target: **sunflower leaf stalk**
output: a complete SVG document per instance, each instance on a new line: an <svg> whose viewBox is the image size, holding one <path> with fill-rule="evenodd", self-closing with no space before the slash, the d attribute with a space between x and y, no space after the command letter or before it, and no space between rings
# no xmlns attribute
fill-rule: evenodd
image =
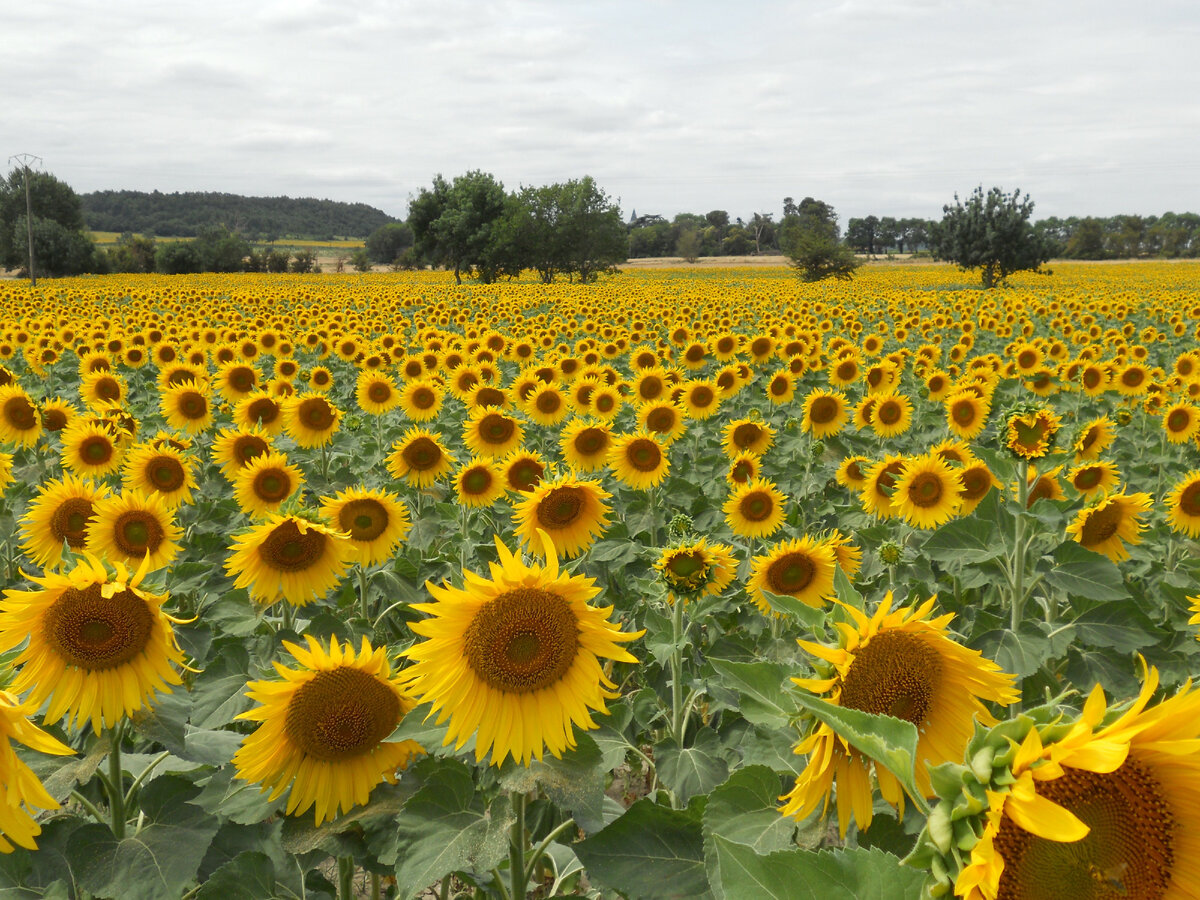
<svg viewBox="0 0 1200 900"><path fill-rule="evenodd" d="M1017 466L1018 509L1015 525L1014 542L1009 565L1011 589L1010 618L1010 629L1016 632L1022 620L1025 602L1026 536L1025 532L1027 523L1026 508L1029 493L1028 476L1029 463L1023 459Z"/></svg>
<svg viewBox="0 0 1200 900"><path fill-rule="evenodd" d="M524 792L514 791L509 794L515 818L512 827L510 841L510 859L511 899L526 897L526 886L528 882L525 853L527 845L525 828L526 796Z"/></svg>
<svg viewBox="0 0 1200 900"><path fill-rule="evenodd" d="M108 775L104 785L108 794L111 828L117 840L123 840L125 835L126 819L126 797L123 784L124 778L121 747L124 737L126 720L122 718L110 729L109 736L110 744L108 758Z"/></svg>

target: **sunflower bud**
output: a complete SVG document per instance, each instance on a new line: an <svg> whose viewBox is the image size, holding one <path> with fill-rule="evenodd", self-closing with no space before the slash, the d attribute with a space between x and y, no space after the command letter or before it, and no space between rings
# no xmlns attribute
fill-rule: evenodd
<svg viewBox="0 0 1200 900"><path fill-rule="evenodd" d="M879 560L884 564L888 566L893 566L898 564L902 558L902 547L898 544L889 540L881 544L877 552Z"/></svg>

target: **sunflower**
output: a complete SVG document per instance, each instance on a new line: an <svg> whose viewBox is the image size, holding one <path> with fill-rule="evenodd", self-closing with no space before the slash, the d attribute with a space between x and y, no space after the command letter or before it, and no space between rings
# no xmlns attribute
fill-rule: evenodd
<svg viewBox="0 0 1200 900"><path fill-rule="evenodd" d="M12 469L13 458L11 454L5 453L0 453L0 494L14 481Z"/></svg>
<svg viewBox="0 0 1200 900"><path fill-rule="evenodd" d="M845 397L840 391L815 389L808 393L804 402L804 409L801 427L803 431L811 432L814 438L821 439L837 434L849 420L849 413Z"/></svg>
<svg viewBox="0 0 1200 900"><path fill-rule="evenodd" d="M238 361L230 361L219 366L216 378L217 389L228 402L233 403L254 392L258 385L259 379L259 373L255 366Z"/></svg>
<svg viewBox="0 0 1200 900"><path fill-rule="evenodd" d="M271 438L269 433L256 427L240 427L236 429L224 429L218 433L213 443L212 452L212 460L219 465L225 478L232 483L236 480L238 472L256 457L272 451Z"/></svg>
<svg viewBox="0 0 1200 900"><path fill-rule="evenodd" d="M1116 465L1110 462L1093 462L1079 465L1068 472L1067 477L1073 488L1082 494L1086 499L1091 500L1116 489L1120 483L1120 473Z"/></svg>
<svg viewBox="0 0 1200 900"><path fill-rule="evenodd" d="M364 371L359 376L356 383L355 398L360 408L369 414L379 416L388 412L400 405L400 395L391 377L383 372Z"/></svg>
<svg viewBox="0 0 1200 900"><path fill-rule="evenodd" d="M60 397L43 400L40 412L42 425L45 430L51 432L62 432L74 422L78 415L76 408L68 401Z"/></svg>
<svg viewBox="0 0 1200 900"><path fill-rule="evenodd" d="M587 550L604 531L609 522L610 506L605 502L612 497L598 482L581 479L572 471L551 480L542 480L533 491L526 493L514 507L513 520L516 535L530 552L537 553L543 548L537 533L544 532L552 543L555 555L572 558Z"/></svg>
<svg viewBox="0 0 1200 900"><path fill-rule="evenodd" d="M729 421L723 429L723 448L726 456L732 459L745 451L757 456L761 456L771 447L774 437L774 432L770 425L761 421L743 418Z"/></svg>
<svg viewBox="0 0 1200 900"><path fill-rule="evenodd" d="M978 653L954 642L947 629L953 615L933 616L937 597L916 605L894 609L890 591L870 617L850 606L842 607L851 621L838 625L839 639L837 647L800 640L800 647L815 657L824 677L791 679L798 686L844 708L903 719L915 725L919 733L914 782L924 797L933 795L927 766L959 761L974 730L976 719L988 727L996 722L981 701L1009 704L1019 698L1012 678ZM802 819L819 807L828 809L835 782L839 831L843 839L852 820L865 831L873 819L871 762L846 744L825 723L816 723L795 748L796 754L808 754L808 764L785 797L781 813ZM894 776L882 767L874 767L879 791L885 801L902 812L905 794Z"/></svg>
<svg viewBox="0 0 1200 900"><path fill-rule="evenodd" d="M546 465L540 454L535 451L517 451L504 459L502 464L504 473L504 477L508 490L516 492L527 492L533 490L545 475Z"/></svg>
<svg viewBox="0 0 1200 900"><path fill-rule="evenodd" d="M668 398L643 404L638 411L637 420L641 429L658 437L664 447L669 447L688 430L682 410Z"/></svg>
<svg viewBox="0 0 1200 900"><path fill-rule="evenodd" d="M43 422L33 401L23 389L16 385L0 386L0 442L22 447L28 447L35 444L42 432Z"/></svg>
<svg viewBox="0 0 1200 900"><path fill-rule="evenodd" d="M286 429L297 445L303 448L314 448L328 444L340 426L341 412L324 395L309 392L289 397L285 402L283 408L283 416Z"/></svg>
<svg viewBox="0 0 1200 900"><path fill-rule="evenodd" d="M22 549L36 565L44 569L59 565L62 559L64 542L74 552L83 551L88 527L95 514L95 504L109 494L108 488L103 484L66 473L60 480L50 480L39 486L37 494L30 502L21 523L22 529Z"/></svg>
<svg viewBox="0 0 1200 900"><path fill-rule="evenodd" d="M1193 538L1200 537L1200 470L1193 470L1174 486L1166 499L1168 522L1174 531L1186 534Z"/></svg>
<svg viewBox="0 0 1200 900"><path fill-rule="evenodd" d="M745 484L761 475L761 461L759 457L748 451L743 451L731 460L726 476L726 481L731 487L740 484Z"/></svg>
<svg viewBox="0 0 1200 900"><path fill-rule="evenodd" d="M988 403L974 392L965 390L952 393L944 402L946 414L947 427L952 434L964 440L970 441L977 437L985 428L990 409Z"/></svg>
<svg viewBox="0 0 1200 900"><path fill-rule="evenodd" d="M893 510L910 525L923 529L935 528L953 518L961 506L962 481L959 474L952 465L939 457L930 454L906 459L891 496Z"/></svg>
<svg viewBox="0 0 1200 900"><path fill-rule="evenodd" d="M788 369L782 369L771 376L766 387L766 395L771 404L778 405L790 403L794 396L796 387L796 379Z"/></svg>
<svg viewBox="0 0 1200 900"><path fill-rule="evenodd" d="M463 441L474 455L500 458L515 450L524 441L524 430L518 420L495 409L488 407L480 407L472 410L463 427Z"/></svg>
<svg viewBox="0 0 1200 900"><path fill-rule="evenodd" d="M421 488L429 487L452 470L453 459L441 443L439 434L413 425L409 428L393 446L393 451L387 458L387 471L396 478L409 481L414 487Z"/></svg>
<svg viewBox="0 0 1200 900"><path fill-rule="evenodd" d="M311 390L318 393L328 393L334 386L335 382L331 371L326 366L316 366L309 372L308 383ZM323 355L318 358L324 358Z"/></svg>
<svg viewBox="0 0 1200 900"><path fill-rule="evenodd" d="M481 508L490 506L506 494L506 480L504 471L493 457L473 458L458 469L454 476L453 481L459 504L469 508Z"/></svg>
<svg viewBox="0 0 1200 900"><path fill-rule="evenodd" d="M1163 427L1169 442L1175 444L1187 443L1200 434L1200 408L1188 402L1179 401L1167 407L1162 414Z"/></svg>
<svg viewBox="0 0 1200 900"><path fill-rule="evenodd" d="M892 498L897 479L905 468L905 457L888 454L884 459L873 464L866 470L866 480L860 490L860 500L864 511L882 519L892 518L897 512L892 503Z"/></svg>
<svg viewBox="0 0 1200 900"><path fill-rule="evenodd" d="M889 390L888 392L878 394L872 411L871 424L874 431L881 438L895 437L907 431L912 422L912 404L908 397L897 392Z"/></svg>
<svg viewBox="0 0 1200 900"><path fill-rule="evenodd" d="M62 464L65 469L77 475L97 479L117 470L121 464L122 451L106 427L92 420L80 420L62 435Z"/></svg>
<svg viewBox="0 0 1200 900"><path fill-rule="evenodd" d="M192 492L197 486L192 469L192 462L181 450L165 443L158 447L148 444L135 447L125 458L123 464L123 484L126 489L157 494L169 507L174 508L191 502Z"/></svg>
<svg viewBox="0 0 1200 900"><path fill-rule="evenodd" d="M0 802L0 853L12 853L15 845L31 850L36 850L35 838L42 830L29 810L38 809L59 809L59 804L48 792L29 766L16 755L10 742L14 740L35 751L46 754L67 755L75 751L35 725L29 717L37 711L28 703L22 704L14 694L0 689L0 784L5 785L5 795Z"/></svg>
<svg viewBox="0 0 1200 900"><path fill-rule="evenodd" d="M619 412L624 402L621 393L615 386L601 385L592 392L589 404L591 414L602 421L612 421Z"/></svg>
<svg viewBox="0 0 1200 900"><path fill-rule="evenodd" d="M639 638L643 632L623 632L608 619L613 607L593 607L587 603L599 593L591 578L560 572L551 537L543 533L537 536L546 564L526 566L496 537L499 562L491 565L491 579L464 571L464 587L426 585L435 602L413 605L430 618L409 625L416 634L427 639L405 651L414 664L405 671L406 684L418 702L431 701L439 723L450 721L444 744L454 743L457 750L474 734L477 763L490 754L490 763L497 766L509 756L527 766L547 750L556 758L575 745L574 730L596 728L589 710L607 714L605 702L618 696L615 683L606 676L599 661L638 662L620 644Z"/></svg>
<svg viewBox="0 0 1200 900"><path fill-rule="evenodd" d="M669 471L670 466L669 459L664 447L649 432L636 432L616 437L608 453L607 462L617 480L629 488L636 490L646 490L662 483Z"/></svg>
<svg viewBox="0 0 1200 900"><path fill-rule="evenodd" d="M852 538L835 528L831 530L823 540L833 551L836 563L849 578L853 578L860 569L862 560L862 549L852 542Z"/></svg>
<svg viewBox="0 0 1200 900"><path fill-rule="evenodd" d="M1009 414L1005 421L1004 446L1015 456L1029 460L1040 459L1048 453L1061 426L1061 420L1055 412L1047 407L1035 407L1021 409Z"/></svg>
<svg viewBox="0 0 1200 900"><path fill-rule="evenodd" d="M213 424L212 404L206 386L192 381L182 381L163 388L160 400L161 413L170 427L191 434L197 434L205 431Z"/></svg>
<svg viewBox="0 0 1200 900"><path fill-rule="evenodd" d="M738 564L731 547L721 543L708 543L706 537L665 548L654 565L673 596L701 596L718 594L731 584L736 576Z"/></svg>
<svg viewBox="0 0 1200 900"><path fill-rule="evenodd" d="M633 382L632 391L637 401L647 403L662 399L667 389L666 371L656 365L647 368L638 373Z"/></svg>
<svg viewBox="0 0 1200 900"><path fill-rule="evenodd" d="M704 420L712 417L717 412L721 402L721 393L716 383L708 379L686 381L680 401L689 418L697 420Z"/></svg>
<svg viewBox="0 0 1200 900"><path fill-rule="evenodd" d="M722 507L727 523L734 534L743 537L768 537L776 532L783 525L785 497L774 484L764 478L757 478L745 484L734 487Z"/></svg>
<svg viewBox="0 0 1200 900"><path fill-rule="evenodd" d="M1023 717L1024 736L1009 725L981 735L977 765L955 798L943 797L941 803L956 807L945 819L966 819L954 832L975 843L959 843L943 876L957 896L972 900L1044 897L1048 890L1063 898L1193 898L1200 879L1200 789L1194 749L1200 736L1200 693L1188 683L1172 697L1152 707L1148 704L1158 684L1157 671L1150 669L1138 697L1123 711L1109 710L1103 690L1097 685L1074 722L1064 722L1056 709L1052 723Z"/></svg>
<svg viewBox="0 0 1200 900"><path fill-rule="evenodd" d="M441 385L430 379L417 379L406 382L399 392L399 405L406 417L415 422L429 421L437 417L441 409L445 392Z"/></svg>
<svg viewBox="0 0 1200 900"><path fill-rule="evenodd" d="M79 394L85 405L94 408L103 403L120 402L126 397L128 390L123 379L118 375L109 371L102 370L89 373L81 377L79 387Z"/></svg>
<svg viewBox="0 0 1200 900"><path fill-rule="evenodd" d="M355 552L354 544L346 534L293 515L283 516L274 513L268 520L235 537L225 564L226 573L235 577L235 588L248 588L251 599L265 606L282 599L295 606L302 606L328 593L339 582Z"/></svg>
<svg viewBox="0 0 1200 900"><path fill-rule="evenodd" d="M873 463L867 456L855 455L843 458L835 474L836 483L855 491L860 491L867 485L867 477L866 472Z"/></svg>
<svg viewBox="0 0 1200 900"><path fill-rule="evenodd" d="M148 593L138 588L147 567L144 563L132 577L124 566L116 562L112 575L97 558L89 554L67 574L26 575L40 589L28 591L7 590L0 602L0 653L25 645L12 664L20 668L11 688L14 693L25 693L26 704L35 709L46 703L45 723L64 721L68 727L82 727L89 719L95 733L150 705L155 691L171 693L170 686L182 683L175 667L185 665L171 626L179 623L161 610L167 597Z"/></svg>
<svg viewBox="0 0 1200 900"><path fill-rule="evenodd" d="M1027 486L1026 507L1030 507L1039 500L1047 500L1056 501L1065 500L1066 496L1058 479L1058 475L1062 472L1063 466L1058 466L1044 473L1040 473L1035 465L1030 465L1026 476Z"/></svg>
<svg viewBox="0 0 1200 900"><path fill-rule="evenodd" d="M764 554L753 556L750 579L747 585L757 607L766 616L783 615L772 609L765 592L792 597L814 608L820 608L824 600L832 595L837 561L834 549L829 543L815 540L805 534L803 538L781 541Z"/></svg>
<svg viewBox="0 0 1200 900"><path fill-rule="evenodd" d="M282 433L284 421L282 407L279 400L273 397L265 390L257 390L237 400L233 412L233 423L243 429L258 429L272 436Z"/></svg>
<svg viewBox="0 0 1200 900"><path fill-rule="evenodd" d="M985 463L975 460L964 466L958 473L962 488L960 495L961 503L959 513L963 516L969 515L982 501L992 489L1002 487L1002 483L991 471Z"/></svg>
<svg viewBox="0 0 1200 900"><path fill-rule="evenodd" d="M581 472L591 472L604 467L613 440L610 424L603 422L594 422L580 418L574 418L563 429L559 441L564 460L568 465Z"/></svg>
<svg viewBox="0 0 1200 900"><path fill-rule="evenodd" d="M260 704L236 717L262 723L246 738L232 759L239 779L260 784L272 801L291 788L286 809L288 815L302 815L313 806L316 826L369 801L370 791L381 782L396 783L396 773L424 751L417 742L386 740L415 704L402 688L400 676L394 676L384 648L373 648L364 635L357 655L350 641L343 645L331 636L327 650L312 636L306 635L307 649L286 640L283 645L300 667L274 666L284 680L248 682L246 696Z"/></svg>
<svg viewBox="0 0 1200 900"><path fill-rule="evenodd" d="M543 426L555 426L564 421L571 412L571 404L566 394L555 384L542 383L539 381L530 391L526 399L521 402L521 408L532 421Z"/></svg>
<svg viewBox="0 0 1200 900"><path fill-rule="evenodd" d="M105 556L112 562L135 566L146 565L148 571L152 571L171 563L181 550L179 540L183 533L176 523L172 508L157 494L126 490L117 495L100 498L93 504L94 516L86 528L85 549L96 556Z"/></svg>
<svg viewBox="0 0 1200 900"><path fill-rule="evenodd" d="M233 481L234 497L240 509L251 517L260 519L279 511L281 506L301 488L305 478L297 466L289 464L286 455L280 452L271 451L256 456L238 471Z"/></svg>
<svg viewBox="0 0 1200 900"><path fill-rule="evenodd" d="M1123 491L1117 494L1111 494L1094 505L1081 509L1073 522L1067 526L1066 533L1083 546L1104 555L1114 562L1119 562L1130 555L1124 544L1140 544L1140 531L1143 526L1140 517L1150 509L1152 502L1150 495L1146 493L1127 494Z"/></svg>

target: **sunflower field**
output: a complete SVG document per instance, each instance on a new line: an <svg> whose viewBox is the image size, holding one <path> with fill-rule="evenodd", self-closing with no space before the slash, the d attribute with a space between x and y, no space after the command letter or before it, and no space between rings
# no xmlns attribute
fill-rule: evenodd
<svg viewBox="0 0 1200 900"><path fill-rule="evenodd" d="M1200 643L1200 264L1057 266L1052 276L1016 276L1010 289L979 291L946 266L867 267L853 283L800 283L787 269L667 269L619 274L593 285L520 283L455 286L451 274L116 276L0 284L0 530L5 578L0 617L0 898L699 898L837 899L1200 898Z"/></svg>

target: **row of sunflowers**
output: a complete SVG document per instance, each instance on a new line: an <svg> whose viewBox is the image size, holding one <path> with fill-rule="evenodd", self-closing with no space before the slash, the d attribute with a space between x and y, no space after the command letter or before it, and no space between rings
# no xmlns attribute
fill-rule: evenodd
<svg viewBox="0 0 1200 900"><path fill-rule="evenodd" d="M971 897L1191 897L1196 891L1198 693L1192 688L1200 613L1200 304L1194 264L1070 266L989 293L962 287L949 267L875 267L850 285L800 284L784 270L668 270L619 275L592 286L523 283L458 287L442 273L341 276L125 276L0 285L0 532L6 578L0 613L0 889L41 897Z"/></svg>

